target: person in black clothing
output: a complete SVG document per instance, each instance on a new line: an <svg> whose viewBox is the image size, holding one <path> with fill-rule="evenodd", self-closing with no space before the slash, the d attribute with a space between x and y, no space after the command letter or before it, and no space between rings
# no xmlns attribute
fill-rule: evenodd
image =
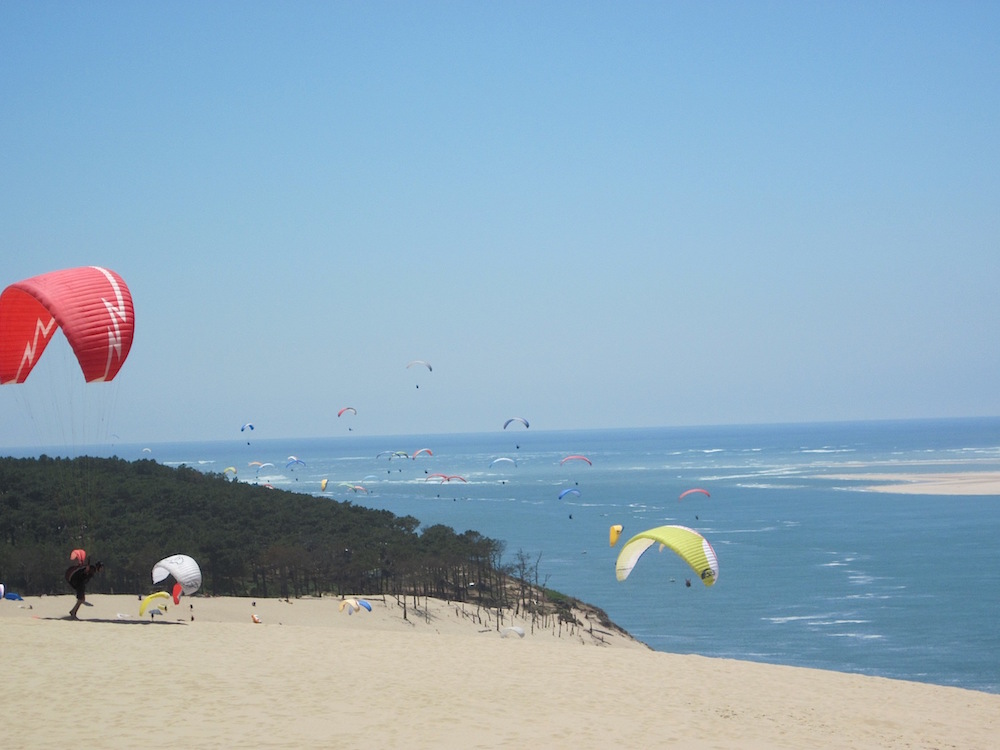
<svg viewBox="0 0 1000 750"><path fill-rule="evenodd" d="M66 571L65 576L66 580L76 593L77 601L69 614L72 619L78 619L77 614L78 610L85 602L85 594L87 584L92 577L103 570L103 565L100 561L95 564L91 564L87 563L70 566Z"/></svg>

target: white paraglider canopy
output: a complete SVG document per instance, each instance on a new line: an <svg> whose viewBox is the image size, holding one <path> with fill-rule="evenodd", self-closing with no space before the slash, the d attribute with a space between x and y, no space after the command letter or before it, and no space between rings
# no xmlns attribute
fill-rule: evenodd
<svg viewBox="0 0 1000 750"><path fill-rule="evenodd" d="M152 581L154 585L165 583L169 585L175 583L180 585L182 593L189 596L195 593L200 587L202 583L202 573L196 561L188 555L176 554L159 561L152 569Z"/></svg>

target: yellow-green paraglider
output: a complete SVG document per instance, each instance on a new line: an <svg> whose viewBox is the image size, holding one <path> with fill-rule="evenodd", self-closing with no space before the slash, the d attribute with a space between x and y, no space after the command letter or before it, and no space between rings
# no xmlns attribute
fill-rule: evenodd
<svg viewBox="0 0 1000 750"><path fill-rule="evenodd" d="M163 600L170 600L170 595L166 592L160 591L147 596L140 602L139 615L143 617L150 605L157 609L165 609L168 602Z"/></svg>
<svg viewBox="0 0 1000 750"><path fill-rule="evenodd" d="M610 525L609 532L609 546L614 547L619 539L623 529L623 525L619 524Z"/></svg>
<svg viewBox="0 0 1000 750"><path fill-rule="evenodd" d="M672 550L688 564L700 578L705 586L711 586L718 580L719 568L716 554L709 542L698 532L683 526L669 525L649 529L634 536L625 543L617 559L616 566L616 576L618 581L624 581L629 575L643 553L651 546L657 543Z"/></svg>

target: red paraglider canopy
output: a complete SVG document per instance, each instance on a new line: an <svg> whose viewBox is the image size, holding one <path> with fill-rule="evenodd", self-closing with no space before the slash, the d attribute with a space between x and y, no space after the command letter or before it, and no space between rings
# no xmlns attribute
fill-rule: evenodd
<svg viewBox="0 0 1000 750"><path fill-rule="evenodd" d="M76 357L87 383L110 381L117 375L131 348L134 329L134 313L131 295L123 279L112 271L94 266L50 272L11 284L0 295L0 383L24 382L46 348L57 326L62 330Z"/></svg>
<svg viewBox="0 0 1000 750"><path fill-rule="evenodd" d="M72 550L70 557L70 562L76 562L82 565L86 563L86 553L84 549L78 549L80 548Z"/></svg>
<svg viewBox="0 0 1000 750"><path fill-rule="evenodd" d="M693 488L685 491L680 494L678 499L680 500L693 493L699 493L704 495L710 498L710 494L707 490L700 488Z"/></svg>

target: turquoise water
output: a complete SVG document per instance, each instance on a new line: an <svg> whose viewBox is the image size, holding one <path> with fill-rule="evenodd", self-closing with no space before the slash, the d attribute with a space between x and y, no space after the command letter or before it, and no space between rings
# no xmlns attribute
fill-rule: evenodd
<svg viewBox="0 0 1000 750"><path fill-rule="evenodd" d="M849 471L888 473L1000 470L1000 419L541 432L517 426L484 434L374 437L351 434L325 439L214 442L115 447L123 458L147 457L216 472L235 465L240 479L416 516L425 525L442 523L461 531L472 529L506 542L505 560L512 563L519 550L538 561L539 582L604 608L614 621L657 650L831 669L1000 692L1000 497L895 495L862 491L866 483L833 478ZM711 541L719 557L718 584L707 589L673 553L648 551L627 581L618 583L613 570L617 551L608 546L608 526L623 523L623 539L648 527L677 523L697 528ZM415 459L376 457L382 451L413 451L431 449ZM694 486L709 490L711 497L696 494L679 501L678 494ZM593 463L560 460L569 454L585 454ZM557 500L560 491L571 486L581 493ZM341 482L363 485L369 493L350 491ZM249 461L275 463L256 473ZM435 473L464 477L442 483ZM285 468L292 454L305 463ZM328 492L319 491L322 478L329 479Z"/></svg>

